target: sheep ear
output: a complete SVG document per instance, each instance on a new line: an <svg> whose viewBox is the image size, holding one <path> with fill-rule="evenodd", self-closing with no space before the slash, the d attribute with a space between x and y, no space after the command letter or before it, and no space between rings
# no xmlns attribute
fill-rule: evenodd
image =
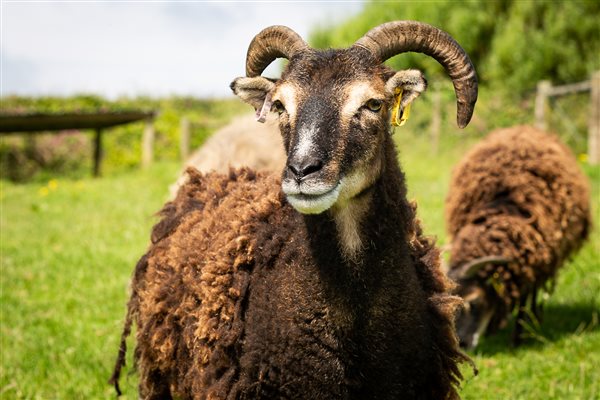
<svg viewBox="0 0 600 400"><path fill-rule="evenodd" d="M233 92L245 102L253 106L256 111L256 117L259 122L264 122L267 114L270 110L272 104L270 94L275 86L275 81L259 76L257 77L243 77L237 78L229 85Z"/></svg>
<svg viewBox="0 0 600 400"><path fill-rule="evenodd" d="M388 93L394 96L394 104L392 110L392 125L397 126L403 125L407 120L409 115L410 105L420 94L426 90L427 82L421 71L412 69L399 71L392 75L386 82L386 89Z"/></svg>

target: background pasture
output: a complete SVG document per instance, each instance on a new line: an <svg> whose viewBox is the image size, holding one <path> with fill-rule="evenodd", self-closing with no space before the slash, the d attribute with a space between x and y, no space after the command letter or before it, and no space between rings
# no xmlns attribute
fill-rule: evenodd
<svg viewBox="0 0 600 400"><path fill-rule="evenodd" d="M118 98L110 101L96 95L24 97L2 95L1 113L15 113L119 110L131 108L160 110L156 122L156 163L147 169L139 169L143 123L117 128L105 134L105 175L99 179L89 178L89 134L73 131L59 139L0 136L0 399L91 399L114 398L114 391L107 383L115 359L128 296L128 283L135 263L147 246L155 213L165 201L179 169L178 135L181 118L192 121L192 146L200 146L205 138L235 115L249 110L238 101L197 99L183 96ZM342 23L322 24L312 30L308 42L318 47L347 46L376 24L395 19L417 19L448 30L472 56L479 73L481 89L473 121L463 132L455 128L455 106L451 85L434 61L412 54L389 60L394 68L418 67L425 71L431 89L414 104L410 121L395 133L401 163L407 175L410 197L417 200L425 231L445 243L443 205L451 170L469 146L495 128L532 122L536 83L545 78L556 84L584 81L600 68L600 2L592 0L574 1L463 1L439 0L427 2L367 2L359 14ZM589 165L585 157L589 95L584 93L553 101L547 124L573 149L592 184L594 231L585 246L560 272L554 292L548 295L543 322L527 328L530 339L518 349L509 348L509 328L486 340L471 354L481 372L475 377L467 367L461 393L464 399L600 399L600 168ZM127 399L137 399L135 374L129 376L131 357L121 383ZM440 143L431 128L436 95L440 98Z"/></svg>
<svg viewBox="0 0 600 400"><path fill-rule="evenodd" d="M161 162L146 170L137 170L99 179L53 179L43 183L15 184L3 181L0 195L2 200L1 231L2 273L0 277L1 335L0 397L8 399L27 399L108 398L114 395L107 383L117 351L127 297L127 287L133 267L148 243L150 229L156 218L152 216L166 199L168 186L175 178L178 164ZM465 399L594 399L600 397L600 327L598 322L600 305L600 271L598 267L600 232L596 226L590 240L581 251L560 273L554 293L547 300L544 319L540 326L530 327L531 340L516 350L508 347L509 335L507 329L484 341L472 355L481 373L475 378L466 367L462 394ZM432 156L428 140L401 128L394 134L399 146L401 162L407 174L411 197L417 200L426 232L437 236L440 244L445 242L442 207L451 168L474 138L463 137L460 141L443 140L439 156ZM600 202L598 169L583 165L593 184L593 202L596 221ZM136 376L124 374L125 399L136 399Z"/></svg>

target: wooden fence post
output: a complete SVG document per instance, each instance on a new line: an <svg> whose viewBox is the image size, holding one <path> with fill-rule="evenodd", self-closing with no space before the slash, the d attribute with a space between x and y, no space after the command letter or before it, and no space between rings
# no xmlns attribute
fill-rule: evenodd
<svg viewBox="0 0 600 400"><path fill-rule="evenodd" d="M188 159L190 151L190 122L188 118L182 117L180 124L180 153L182 161L184 162Z"/></svg>
<svg viewBox="0 0 600 400"><path fill-rule="evenodd" d="M600 71L597 71L592 74L590 84L591 82L590 111L588 133L588 162L592 165L597 165L600 161Z"/></svg>
<svg viewBox="0 0 600 400"><path fill-rule="evenodd" d="M437 155L439 147L439 141L441 125L441 92L439 87L436 87L433 94L432 101L432 116L430 129L431 139L431 151L433 155Z"/></svg>
<svg viewBox="0 0 600 400"><path fill-rule="evenodd" d="M103 155L102 142L102 128L97 128L95 132L94 148L93 161L93 176L98 178L101 174L101 163Z"/></svg>
<svg viewBox="0 0 600 400"><path fill-rule="evenodd" d="M535 126L542 130L546 130L545 111L546 110L549 93L552 89L552 85L550 81L545 80L543 81L539 81L537 85L536 99L535 102Z"/></svg>
<svg viewBox="0 0 600 400"><path fill-rule="evenodd" d="M153 149L154 145L155 133L152 117L145 120L145 127L143 132L142 143L142 167L148 167L152 163L154 154Z"/></svg>

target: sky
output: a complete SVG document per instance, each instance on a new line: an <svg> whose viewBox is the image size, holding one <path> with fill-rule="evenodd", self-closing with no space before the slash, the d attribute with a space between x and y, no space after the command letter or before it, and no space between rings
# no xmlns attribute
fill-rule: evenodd
<svg viewBox="0 0 600 400"><path fill-rule="evenodd" d="M1 0L1 96L13 94L31 96L90 93L112 98L143 95L155 97L173 95L191 95L201 97L222 97L230 95L229 84L236 76L243 76L246 51L251 39L265 27L276 24L289 26L307 40L311 27L335 23L359 12L363 1L243 2L207 1L13 1ZM277 74L277 66L273 65L264 73L271 76Z"/></svg>

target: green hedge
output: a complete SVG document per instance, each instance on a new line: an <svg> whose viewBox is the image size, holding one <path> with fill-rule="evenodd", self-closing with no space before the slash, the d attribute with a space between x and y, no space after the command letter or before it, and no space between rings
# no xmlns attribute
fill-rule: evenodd
<svg viewBox="0 0 600 400"><path fill-rule="evenodd" d="M197 148L214 131L225 124L236 114L250 112L249 108L237 99L211 99L205 100L188 97L175 97L156 99L142 97L136 98L123 98L112 102L90 94L70 97L7 97L2 99L2 110L0 114L14 114L88 112L119 111L133 110L156 111L157 115L154 124L156 132L154 152L157 160L179 160L179 141L181 118L186 117L191 123L191 148ZM2 136L0 140L0 157L1 177L19 181L34 179L43 181L49 174L79 177L88 172L91 167L91 145L92 135L87 132L71 131L67 133L55 134ZM141 161L141 140L144 127L143 121L109 129L103 138L104 146L104 156L103 169L105 173L127 170L139 165Z"/></svg>

